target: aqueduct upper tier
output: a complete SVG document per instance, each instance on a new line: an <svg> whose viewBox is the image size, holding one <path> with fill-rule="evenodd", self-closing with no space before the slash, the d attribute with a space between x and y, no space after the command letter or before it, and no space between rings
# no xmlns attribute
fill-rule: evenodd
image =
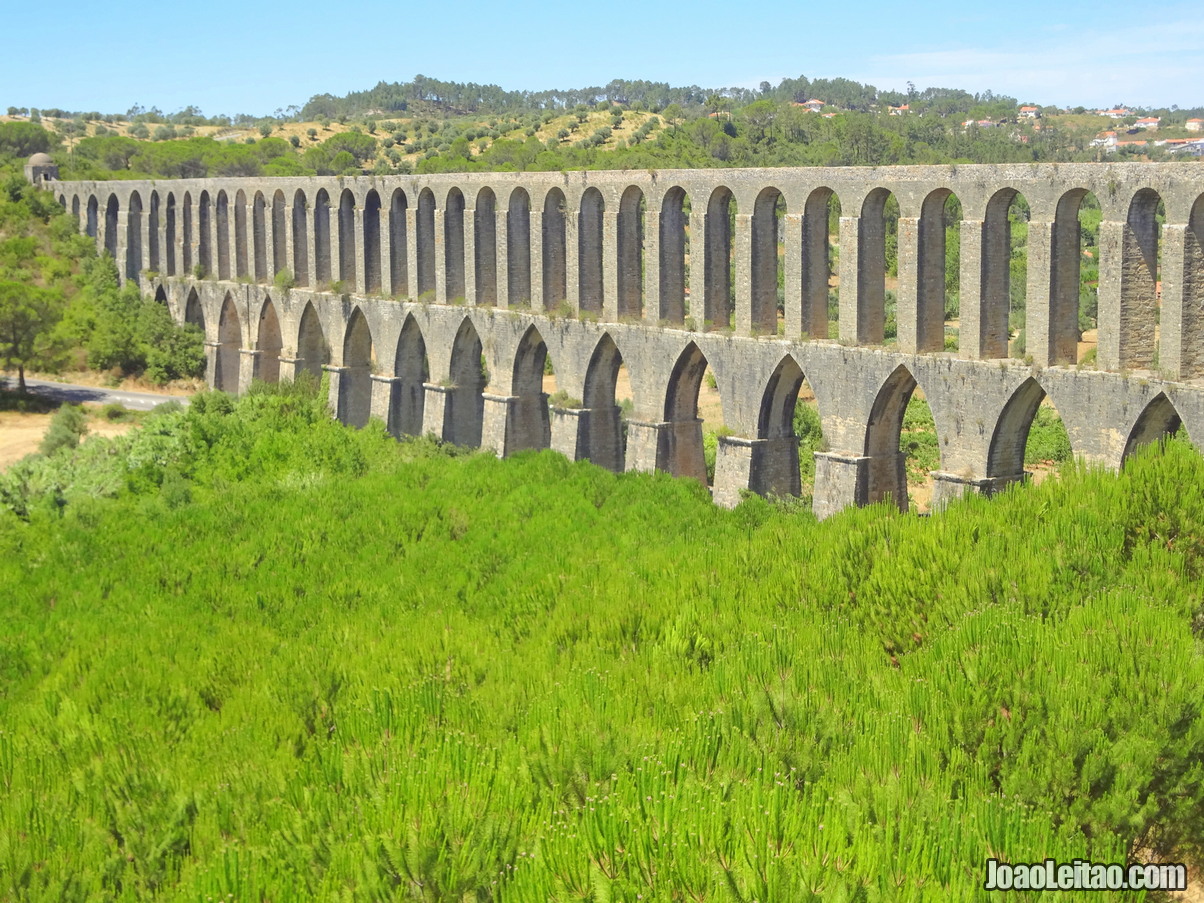
<svg viewBox="0 0 1204 903"><path fill-rule="evenodd" d="M815 505L819 513L892 495L907 504L898 441L904 407L918 383L932 407L941 443L940 491L994 487L1023 477L1023 443L1041 398L1053 398L1079 455L1116 466L1132 448L1183 423L1198 442L1204 419L1204 167L1195 162L473 174L337 178L272 178L46 183L123 271L207 331L211 383L237 390L254 378L276 379L306 369L328 369L338 416L354 423L379 414L396 433L425 431L502 451L546 445L617 468L656 468L698 476L703 448L696 407L702 373L712 368L731 435L720 438L715 497L731 501L739 490L798 492L797 445L790 418L804 377L814 392L831 451L817 454ZM1078 365L1084 198L1098 203L1098 357L1089 370ZM614 392L620 363L629 370L635 413L621 430ZM1023 297L1027 339L1022 359L1009 344L1009 311ZM550 408L538 377L551 353L561 391ZM1012 231L1026 229L1027 266L1016 269ZM946 321L947 296L960 299L957 326Z"/></svg>

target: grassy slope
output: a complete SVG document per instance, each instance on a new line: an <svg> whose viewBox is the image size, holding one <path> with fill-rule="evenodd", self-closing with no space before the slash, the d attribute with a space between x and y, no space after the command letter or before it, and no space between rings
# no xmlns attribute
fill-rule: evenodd
<svg viewBox="0 0 1204 903"><path fill-rule="evenodd" d="M0 726L0 899L251 899L703 899L844 900L976 900L985 857L1117 860L1136 843L1191 848L1201 842L1204 662L1191 631L1204 555L1204 462L1179 444L1114 476L1083 473L987 502L975 498L930 521L859 509L819 525L752 500L732 513L715 508L695 484L658 475L614 475L549 454L450 460L368 430L352 433L293 401L254 398L223 415L218 404L166 415L89 465L108 479L77 480L84 468L61 465L52 505L32 504L29 522L0 520ZM92 498L119 484L130 486L114 501Z"/></svg>

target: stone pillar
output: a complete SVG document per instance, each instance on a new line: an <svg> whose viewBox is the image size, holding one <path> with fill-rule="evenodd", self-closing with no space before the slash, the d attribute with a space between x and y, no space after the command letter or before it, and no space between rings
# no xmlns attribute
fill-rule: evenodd
<svg viewBox="0 0 1204 903"><path fill-rule="evenodd" d="M811 324L815 312L808 305L804 287L812 263L804 259L804 215L795 213L786 213L783 218L784 270L784 334L787 339L796 340L805 335L810 338L827 338L826 319L826 297L825 300L822 335L817 335Z"/></svg>
<svg viewBox="0 0 1204 903"><path fill-rule="evenodd" d="M1150 234L1140 235L1131 223L1105 221L1100 224L1099 244L1098 361L1103 369L1149 369L1153 368L1155 349L1157 238L1156 225L1148 224Z"/></svg>
<svg viewBox="0 0 1204 903"><path fill-rule="evenodd" d="M366 221L369 214L362 206L357 205L352 212L353 231L355 238L355 247L352 254L355 270L355 277L352 283L347 285L347 290L362 294L367 293L367 261L368 255ZM340 232L340 241L342 237Z"/></svg>
<svg viewBox="0 0 1204 903"><path fill-rule="evenodd" d="M733 237L733 244L735 265L734 282L735 306L735 335L750 336L754 334L752 286L753 256L753 242L752 237L753 215L745 213L737 213L735 217L735 229Z"/></svg>
<svg viewBox="0 0 1204 903"><path fill-rule="evenodd" d="M619 282L618 237L619 207L617 203L606 208L603 213L602 241L603 245L602 265L603 305L602 309L603 319L608 322L617 322L619 318Z"/></svg>
<svg viewBox="0 0 1204 903"><path fill-rule="evenodd" d="M141 260L135 262L137 278L139 282L143 283L143 273L152 268L151 242L152 236L158 247L161 231L152 233L151 226L150 203L149 198L141 216L140 225ZM160 218L163 210L159 209ZM158 266L162 266L161 260Z"/></svg>
<svg viewBox="0 0 1204 903"><path fill-rule="evenodd" d="M275 252L276 247L274 206L266 201L263 211L263 253L265 281L269 284L273 283L276 271ZM252 232L254 235L254 224L252 220ZM251 267L254 269L254 262Z"/></svg>
<svg viewBox="0 0 1204 903"><path fill-rule="evenodd" d="M124 285L128 277L128 210L126 206L121 206L118 211L116 229L115 254L120 283Z"/></svg>
<svg viewBox="0 0 1204 903"><path fill-rule="evenodd" d="M707 478L702 438L702 419L692 419L680 421L649 422L629 420L626 469L630 471L664 471L680 477L692 477L707 485Z"/></svg>
<svg viewBox="0 0 1204 903"><path fill-rule="evenodd" d="M444 305L448 303L446 244L445 228L446 224L446 211L441 207L437 206L433 213L434 229L435 269L435 303Z"/></svg>
<svg viewBox="0 0 1204 903"><path fill-rule="evenodd" d="M992 225L982 220L962 220L960 227L961 238L960 253L961 269L959 286L960 302L959 356L973 360L1003 358L1008 356L1010 297L1010 224L1004 216L1001 221Z"/></svg>
<svg viewBox="0 0 1204 903"><path fill-rule="evenodd" d="M441 439L447 439L448 418L452 407L450 397L454 389L434 384L424 383L425 396L423 408L423 434L432 434Z"/></svg>
<svg viewBox="0 0 1204 903"><path fill-rule="evenodd" d="M599 466L615 472L622 472L624 466L621 430L621 413L617 405L609 408L568 408L554 407L550 408L551 448L563 454L571 460L587 459Z"/></svg>
<svg viewBox="0 0 1204 903"><path fill-rule="evenodd" d="M405 288L408 299L412 301L418 299L418 242L417 203L406 207L405 211L406 227L406 247L404 251L407 261L407 280L408 284ZM436 435L442 436L442 421Z"/></svg>
<svg viewBox="0 0 1204 903"><path fill-rule="evenodd" d="M818 519L824 519L847 507L866 504L868 485L868 458L860 455L845 455L827 452L815 452L815 476L813 496L813 511Z"/></svg>
<svg viewBox="0 0 1204 903"><path fill-rule="evenodd" d="M543 231L543 210L533 206L529 212L529 238L531 246L529 253L530 269L530 305L532 311L544 311L548 309L547 300L545 296L543 274L546 263L544 257L547 249Z"/></svg>
<svg viewBox="0 0 1204 903"><path fill-rule="evenodd" d="M690 215L690 271L688 281L687 318L693 321L694 330L704 331L707 314L705 307L707 270L705 265L706 255L706 205L702 203L693 203Z"/></svg>
<svg viewBox="0 0 1204 903"><path fill-rule="evenodd" d="M1159 345L1159 369L1173 379L1193 379L1204 376L1204 250L1194 230L1185 225L1165 225L1163 229L1163 252L1162 297Z"/></svg>
<svg viewBox="0 0 1204 903"><path fill-rule="evenodd" d="M520 450L547 448L550 442L547 397L544 393L532 395L498 395L483 392L484 409L481 448L494 450L499 457L511 455Z"/></svg>
<svg viewBox="0 0 1204 903"><path fill-rule="evenodd" d="M476 214L475 207L465 206L463 213L464 290L465 304L469 306L477 306L477 275L476 226Z"/></svg>
<svg viewBox="0 0 1204 903"><path fill-rule="evenodd" d="M206 340L204 343L205 355L205 379L206 383L209 388L216 388L216 381L218 361L218 356L221 346L220 342Z"/></svg>
<svg viewBox="0 0 1204 903"><path fill-rule="evenodd" d="M752 491L762 495L799 496L801 488L798 460L798 439L792 436L769 439L752 439L719 436L718 441L713 496L716 503L728 507L733 507L739 503L743 491Z"/></svg>
<svg viewBox="0 0 1204 903"><path fill-rule="evenodd" d="M661 213L649 205L645 212L643 251L644 265L643 269L644 323L655 327L661 322L670 320L669 312L665 308L665 300L662 296L661 285L660 246Z"/></svg>
<svg viewBox="0 0 1204 903"><path fill-rule="evenodd" d="M288 380L295 380L299 372L298 363L302 363L299 358L291 356L283 350L279 358L280 364L279 378L281 381Z"/></svg>
<svg viewBox="0 0 1204 903"><path fill-rule="evenodd" d="M328 403L336 418L343 422L346 412L341 393L343 378L349 368L330 364L323 364L322 369L328 376L329 386Z"/></svg>
<svg viewBox="0 0 1204 903"><path fill-rule="evenodd" d="M884 340L884 260L877 259L877 250L881 242L883 227L881 221L872 223L859 216L847 217L841 216L840 221L840 274L839 327L841 340L847 343L862 344L881 344Z"/></svg>
<svg viewBox="0 0 1204 903"><path fill-rule="evenodd" d="M934 478L932 502L931 506L933 511L943 508L951 502L969 493L976 493L990 497L1002 491L1012 484L1026 482L1029 476L1027 472L1008 476L973 478L933 470L930 475Z"/></svg>
<svg viewBox="0 0 1204 903"><path fill-rule="evenodd" d="M566 302L572 310L575 317L580 315L580 208L568 209L566 205L565 237Z"/></svg>
<svg viewBox="0 0 1204 903"><path fill-rule="evenodd" d="M238 384L238 394L244 394L250 387L252 382L258 375L262 351L257 349L240 348Z"/></svg>
<svg viewBox="0 0 1204 903"><path fill-rule="evenodd" d="M202 265L201 252L201 206L198 199L194 197L189 209L189 213L191 225L189 237L189 257L192 270ZM190 271L184 275L192 277L194 272Z"/></svg>
<svg viewBox="0 0 1204 903"><path fill-rule="evenodd" d="M896 312L899 350L909 354L943 350L944 284L943 221L929 222L927 218L900 217L898 221L898 283Z"/></svg>
<svg viewBox="0 0 1204 903"><path fill-rule="evenodd" d="M371 374L371 396L370 417L378 419L385 424L389 432L395 436L399 435L396 424L392 422L391 414L394 385L401 383L401 378Z"/></svg>
<svg viewBox="0 0 1204 903"><path fill-rule="evenodd" d="M501 209L496 212L495 217L496 289L496 308L505 309L510 306L509 287L510 283L509 236L509 218L507 210Z"/></svg>
<svg viewBox="0 0 1204 903"><path fill-rule="evenodd" d="M394 297L405 292L406 287L393 284L393 253L405 254L405 247L394 248L392 230L390 226L390 209L382 205L379 212L380 222L378 233L380 244L380 292L386 297Z"/></svg>

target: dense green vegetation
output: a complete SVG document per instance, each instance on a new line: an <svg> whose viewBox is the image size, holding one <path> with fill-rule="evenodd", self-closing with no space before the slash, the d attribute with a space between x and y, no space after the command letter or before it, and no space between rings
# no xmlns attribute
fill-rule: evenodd
<svg viewBox="0 0 1204 903"><path fill-rule="evenodd" d="M397 445L376 424L355 432L334 423L314 392L288 385L233 401L216 393L154 416L134 434L30 460L0 477L0 784L0 898L36 901L89 899L718 900L978 900L987 856L1016 861L1199 856L1204 839L1204 739L1201 576L1204 569L1204 460L1180 441L1138 457L1119 476L1070 468L1063 478L987 501L970 497L935 519L902 518L882 508L851 510L822 524L751 498L733 512L716 508L697 484L660 475L616 475L548 453L451 459L429 439Z"/></svg>
<svg viewBox="0 0 1204 903"><path fill-rule="evenodd" d="M78 224L55 202L52 194L34 189L16 170L19 159L0 153L0 364L17 370L22 381L26 367L47 371L86 367L109 372L115 378L135 374L156 383L198 375L203 372L203 337L195 326L176 326L165 306L142 296L135 284L119 285L117 268L109 256L97 257L94 240L78 233ZM5 133L0 125L0 148Z"/></svg>

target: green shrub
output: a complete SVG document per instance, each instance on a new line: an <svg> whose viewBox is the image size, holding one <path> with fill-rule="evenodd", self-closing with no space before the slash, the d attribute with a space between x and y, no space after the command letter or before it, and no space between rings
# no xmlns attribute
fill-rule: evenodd
<svg viewBox="0 0 1204 903"><path fill-rule="evenodd" d="M81 439L87 432L87 415L81 405L63 404L52 418L46 433L39 447L39 453L47 456L52 455L64 449L74 449L78 447Z"/></svg>

